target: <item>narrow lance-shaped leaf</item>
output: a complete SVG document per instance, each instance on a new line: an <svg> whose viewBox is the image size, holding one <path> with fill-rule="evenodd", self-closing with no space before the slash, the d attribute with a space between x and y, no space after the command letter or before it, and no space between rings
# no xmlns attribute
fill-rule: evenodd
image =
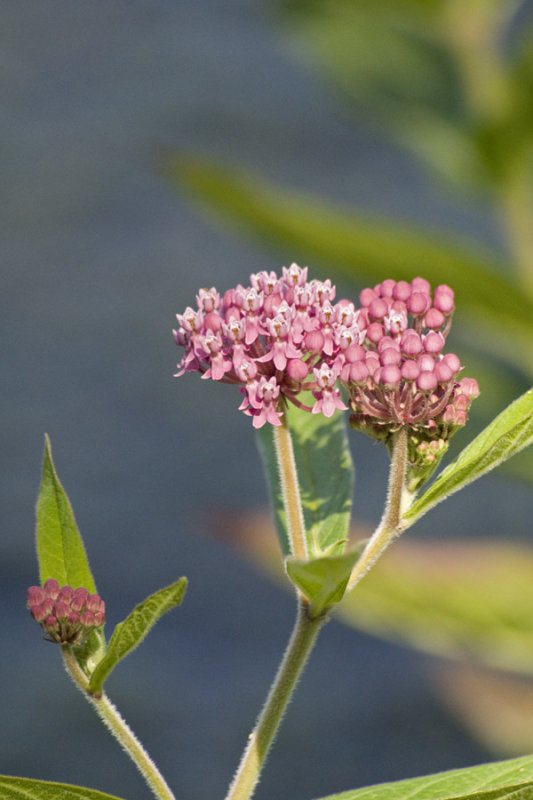
<svg viewBox="0 0 533 800"><path fill-rule="evenodd" d="M333 555L343 551L347 538L350 518L354 473L347 437L345 416L337 413L329 419L320 414L314 415L291 406L286 411L291 434L302 502L309 554L319 556L324 554ZM259 449L262 455L271 495L277 529L283 555L290 555L285 514L271 426L267 425L258 432Z"/></svg>
<svg viewBox="0 0 533 800"><path fill-rule="evenodd" d="M527 756L522 758L514 759L481 766L455 770L432 775L359 789L329 796L322 800L408 800L412 798L419 800L529 800L533 795L533 757Z"/></svg>
<svg viewBox="0 0 533 800"><path fill-rule="evenodd" d="M36 541L41 583L51 578L56 579L60 585L69 585L75 588L84 587L92 593L97 592L83 543L68 496L59 480L52 458L50 440L46 435L42 477L37 504Z"/></svg>
<svg viewBox="0 0 533 800"><path fill-rule="evenodd" d="M8 776L0 776L0 797L4 800L121 800L115 796L92 789L60 783Z"/></svg>
<svg viewBox="0 0 533 800"><path fill-rule="evenodd" d="M433 507L449 496L496 467L533 442L533 389L530 389L505 409L461 452L455 461L446 468L429 488L409 509L404 515L403 520L406 528Z"/></svg>
<svg viewBox="0 0 533 800"><path fill-rule="evenodd" d="M117 624L109 642L106 654L96 667L92 675L89 688L90 692L95 694L101 691L103 684L117 664L141 643L152 628L163 615L181 604L185 595L187 584L187 579L183 577L176 582L156 592L139 604L133 610L123 622Z"/></svg>
<svg viewBox="0 0 533 800"><path fill-rule="evenodd" d="M325 613L343 599L351 572L362 551L362 547L339 555L323 557L309 561L304 561L288 558L285 563L286 571L291 581L305 596L310 601L309 610L310 618L315 618Z"/></svg>

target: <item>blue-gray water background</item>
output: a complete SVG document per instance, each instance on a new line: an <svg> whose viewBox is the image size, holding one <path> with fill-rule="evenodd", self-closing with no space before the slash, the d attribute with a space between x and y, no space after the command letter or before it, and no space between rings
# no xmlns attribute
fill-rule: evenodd
<svg viewBox="0 0 533 800"><path fill-rule="evenodd" d="M239 399L230 388L200 382L195 375L172 380L177 354L170 335L175 313L192 302L198 286L228 287L264 267L278 268L267 251L232 238L209 222L159 174L168 152L202 152L250 166L279 183L378 212L474 235L501 247L487 217L438 193L407 157L382 143L357 119L349 121L280 32L266 2L195 0L140 2L57 2L21 0L1 5L3 231L2 310L2 535L0 541L2 656L0 660L0 772L87 784L132 800L148 797L143 783L62 673L58 651L43 641L24 608L25 588L37 579L33 540L33 517L44 431L51 433L58 469L72 500L111 623L119 621L138 599L182 574L190 576L190 591L183 608L166 618L110 681L110 694L156 758L180 800L207 800L222 797L291 627L292 599L251 569L233 550L208 536L208 513L265 506L266 493L249 420L235 410ZM490 758L438 704L427 676L428 659L331 623L301 684L258 793L258 800L308 800L340 789L478 762ZM512 535L525 538L527 489L493 475L429 515L413 536ZM383 500L386 460L383 451L354 435L353 447L358 469L357 518L375 522Z"/></svg>

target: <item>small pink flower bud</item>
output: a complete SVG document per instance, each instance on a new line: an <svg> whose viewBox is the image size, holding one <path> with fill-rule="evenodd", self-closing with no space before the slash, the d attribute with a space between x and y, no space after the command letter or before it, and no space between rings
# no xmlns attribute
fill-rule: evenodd
<svg viewBox="0 0 533 800"><path fill-rule="evenodd" d="M417 379L420 373L420 369L415 361L410 360L404 362L401 368L401 374L403 379L409 381L413 381Z"/></svg>
<svg viewBox="0 0 533 800"><path fill-rule="evenodd" d="M416 316L422 315L429 308L430 301L428 296L418 291L414 291L407 301L407 308L410 313Z"/></svg>
<svg viewBox="0 0 533 800"><path fill-rule="evenodd" d="M46 594L44 590L40 587L36 586L31 586L27 591L27 607L31 609L32 608L41 605L46 599Z"/></svg>
<svg viewBox="0 0 533 800"><path fill-rule="evenodd" d="M58 620L67 619L70 612L69 605L65 602L61 600L57 600L54 605L54 613Z"/></svg>
<svg viewBox="0 0 533 800"><path fill-rule="evenodd" d="M394 290L397 283L392 279L385 279L381 284L381 297L393 297Z"/></svg>
<svg viewBox="0 0 533 800"><path fill-rule="evenodd" d="M426 371L430 372L433 371L435 364L433 357L429 354L423 354L417 358L417 363L421 371Z"/></svg>
<svg viewBox="0 0 533 800"><path fill-rule="evenodd" d="M361 291L359 295L359 299L361 306L366 307L370 306L371 303L377 298L377 294L372 288L366 288Z"/></svg>
<svg viewBox="0 0 533 800"><path fill-rule="evenodd" d="M367 368L369 373L373 375L380 366L379 359L375 353L370 352L366 357L365 362Z"/></svg>
<svg viewBox="0 0 533 800"><path fill-rule="evenodd" d="M45 582L43 587L48 597L54 600L58 597L60 589L59 584L56 579L50 579Z"/></svg>
<svg viewBox="0 0 533 800"><path fill-rule="evenodd" d="M42 623L52 612L53 608L53 604L51 600L46 600L41 604L32 608L32 616L38 623Z"/></svg>
<svg viewBox="0 0 533 800"><path fill-rule="evenodd" d="M466 395L469 398L474 399L478 397L480 393L478 384L476 380L472 378L465 377L459 382L459 386L462 394Z"/></svg>
<svg viewBox="0 0 533 800"><path fill-rule="evenodd" d="M306 350L312 353L320 353L324 346L324 337L322 333L318 331L312 331L306 334L304 338L304 346Z"/></svg>
<svg viewBox="0 0 533 800"><path fill-rule="evenodd" d="M70 586L66 585L61 588L58 597L58 599L65 602L70 603L71 600L74 594L74 590Z"/></svg>
<svg viewBox="0 0 533 800"><path fill-rule="evenodd" d="M420 336L415 331L408 329L403 333L401 340L401 348L403 353L410 356L418 355L423 349L423 345Z"/></svg>
<svg viewBox="0 0 533 800"><path fill-rule="evenodd" d="M435 308L447 316L453 312L454 308L454 300L453 291L451 294L447 292L439 292L439 286L434 294L433 305Z"/></svg>
<svg viewBox="0 0 533 800"><path fill-rule="evenodd" d="M87 610L81 614L80 619L83 626L89 628L95 626L95 614L91 611Z"/></svg>
<svg viewBox="0 0 533 800"><path fill-rule="evenodd" d="M443 313L436 308L432 307L428 311L425 316L424 321L425 326L432 329L436 329L441 327L444 323L445 319Z"/></svg>
<svg viewBox="0 0 533 800"><path fill-rule="evenodd" d="M100 610L100 606L101 600L98 594L90 594L87 599L86 603L86 607L88 611L94 612Z"/></svg>
<svg viewBox="0 0 533 800"><path fill-rule="evenodd" d="M425 279L420 277L416 277L410 282L414 292L420 292L429 295L431 288L430 283Z"/></svg>
<svg viewBox="0 0 533 800"><path fill-rule="evenodd" d="M444 336L439 332L432 331L425 336L423 342L424 348L427 353L437 354L441 352L444 346L445 342Z"/></svg>
<svg viewBox="0 0 533 800"><path fill-rule="evenodd" d="M105 610L101 610L94 613L94 617L95 627L99 627L103 625L105 621Z"/></svg>
<svg viewBox="0 0 533 800"><path fill-rule="evenodd" d="M394 388L399 385L401 378L401 372L399 368L394 365L382 367L377 375L377 381L381 384L389 388Z"/></svg>
<svg viewBox="0 0 533 800"><path fill-rule="evenodd" d="M365 356L365 350L361 345L353 344L349 347L348 347L344 353L345 358L347 362L352 363L359 361L364 360Z"/></svg>
<svg viewBox="0 0 533 800"><path fill-rule="evenodd" d="M398 349L398 346L396 340L390 336L383 336L377 344L377 348L380 353L385 349L390 348Z"/></svg>
<svg viewBox="0 0 533 800"><path fill-rule="evenodd" d="M381 324L376 322L372 322L368 327L366 333L367 339L375 344L382 338L383 334L383 329Z"/></svg>
<svg viewBox="0 0 533 800"><path fill-rule="evenodd" d="M378 298L373 300L369 307L369 316L372 321L377 321L383 318L387 314L388 310L388 305L385 300Z"/></svg>
<svg viewBox="0 0 533 800"><path fill-rule="evenodd" d="M410 296L412 291L410 284L405 281L400 281L396 283L393 292L393 296L395 300L400 300L406 302Z"/></svg>
<svg viewBox="0 0 533 800"><path fill-rule="evenodd" d="M448 353L443 356L442 361L451 369L453 374L456 375L461 369L461 364L459 358L453 353Z"/></svg>
<svg viewBox="0 0 533 800"><path fill-rule="evenodd" d="M307 377L308 373L308 366L303 360L299 359L291 359L287 361L286 371L290 378L296 381L301 382Z"/></svg>
<svg viewBox="0 0 533 800"><path fill-rule="evenodd" d="M431 392L437 387L438 383L436 376L433 372L426 371L422 371L418 377L416 383L417 387L424 393Z"/></svg>
<svg viewBox="0 0 533 800"><path fill-rule="evenodd" d="M349 371L349 378L350 382L357 384L362 384L366 383L370 373L367 365L363 361L359 361L351 364Z"/></svg>
<svg viewBox="0 0 533 800"><path fill-rule="evenodd" d="M68 620L69 624L73 626L81 624L80 623L80 619L79 614L73 611L71 611L68 616Z"/></svg>
<svg viewBox="0 0 533 800"><path fill-rule="evenodd" d="M381 352L380 357L380 361L383 366L387 366L392 365L396 366L399 365L402 359L400 352L394 348L386 348Z"/></svg>
<svg viewBox="0 0 533 800"><path fill-rule="evenodd" d="M89 593L87 589L83 588L79 588L74 591L74 594L70 604L72 609L75 611L80 611L84 606L87 600Z"/></svg>
<svg viewBox="0 0 533 800"><path fill-rule="evenodd" d="M453 372L443 360L435 365L434 373L439 383L448 383L453 377Z"/></svg>

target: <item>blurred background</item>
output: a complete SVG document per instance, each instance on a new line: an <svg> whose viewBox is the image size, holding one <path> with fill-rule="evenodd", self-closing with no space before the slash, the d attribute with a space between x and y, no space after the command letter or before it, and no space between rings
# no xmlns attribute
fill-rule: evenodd
<svg viewBox="0 0 533 800"><path fill-rule="evenodd" d="M0 24L3 115L0 131L3 184L3 410L0 570L3 644L0 666L0 772L89 785L132 800L148 797L141 780L62 673L58 651L43 641L24 608L25 588L38 580L32 530L44 431L50 432L59 474L71 498L112 626L149 593L185 573L191 581L188 596L110 680L109 693L157 761L180 799L222 798L293 624L293 598L268 577L272 538L266 510L267 497L253 432L232 388L198 381L198 376L172 377L179 356L170 333L176 313L192 303L199 286L226 288L261 269L308 262L313 277L333 277L343 297L388 277L408 279L418 274L456 287L458 308L452 345L483 390L471 422L457 437L455 452L528 385L533 369L533 3L507 0L275 0L82 2L20 0L3 4ZM310 800L340 790L532 751L533 683L533 555L530 549L532 457L526 452L433 511L385 559L338 621L329 623L296 696L257 794L258 800ZM353 524L362 533L380 517L385 489L387 454L357 433L351 435L357 474Z"/></svg>

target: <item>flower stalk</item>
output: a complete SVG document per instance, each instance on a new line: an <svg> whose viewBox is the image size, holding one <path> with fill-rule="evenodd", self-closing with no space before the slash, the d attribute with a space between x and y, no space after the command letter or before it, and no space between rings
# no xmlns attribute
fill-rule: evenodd
<svg viewBox="0 0 533 800"><path fill-rule="evenodd" d="M62 649L63 659L66 671L74 683L93 707L104 724L116 739L141 773L157 800L176 800L174 795L156 766L138 739L104 692L99 696L93 696L88 692L89 680L79 664L70 646L63 644Z"/></svg>
<svg viewBox="0 0 533 800"><path fill-rule="evenodd" d="M310 618L306 600L299 598L296 621L288 646L259 718L250 736L239 766L225 800L249 800L253 795L269 752L301 674L306 664L319 632L327 617Z"/></svg>
<svg viewBox="0 0 533 800"><path fill-rule="evenodd" d="M360 558L354 567L348 585L348 591L351 591L370 569L392 541L399 533L402 516L409 497L405 485L408 457L408 429L404 426L398 430L393 439L388 487L387 500L382 518L378 526L368 542Z"/></svg>
<svg viewBox="0 0 533 800"><path fill-rule="evenodd" d="M284 505L286 513L288 534L291 552L294 557L303 560L308 559L307 545L305 533L305 526L300 493L297 471L292 441L286 413L282 416L282 424L273 428L274 441Z"/></svg>

